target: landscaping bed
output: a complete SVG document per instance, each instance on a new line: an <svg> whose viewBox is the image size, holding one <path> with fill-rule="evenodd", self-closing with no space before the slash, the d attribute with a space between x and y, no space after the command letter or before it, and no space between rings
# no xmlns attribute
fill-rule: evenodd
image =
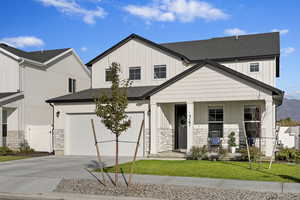
<svg viewBox="0 0 300 200"><path fill-rule="evenodd" d="M14 160L18 160L22 159L29 158L28 156L0 156L0 162L10 161Z"/></svg>
<svg viewBox="0 0 300 200"><path fill-rule="evenodd" d="M300 200L300 194L279 193L265 192L257 192L241 190L230 190L216 189L196 187L180 186L175 185L153 184L133 184L132 186L128 187L124 184L117 187L113 186L114 185L105 186L101 184L95 180L81 179L63 179L59 184L55 190L55 192L73 193L90 194L97 195L120 196L134 197L147 198L166 199L173 200L183 200L181 199L190 200L212 200L225 199L238 200L242 199L251 200L258 200L256 199L265 200Z"/></svg>
<svg viewBox="0 0 300 200"><path fill-rule="evenodd" d="M248 180L265 181L288 182L300 183L300 165L292 164L282 164L274 163L271 169L267 169L268 167L268 163L262 163L261 165L258 163L253 163L253 168L249 170L249 165L247 162L225 161L209 161L187 160L140 160L135 163L134 173L138 174L142 174L174 176L201 177L216 178L231 179ZM131 163L127 163L119 165L125 173L130 172ZM105 169L109 172L114 172L114 168L112 167Z"/></svg>

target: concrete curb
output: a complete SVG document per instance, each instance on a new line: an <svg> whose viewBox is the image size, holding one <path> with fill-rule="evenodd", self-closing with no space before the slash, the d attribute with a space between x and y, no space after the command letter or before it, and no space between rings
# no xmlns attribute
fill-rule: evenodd
<svg viewBox="0 0 300 200"><path fill-rule="evenodd" d="M142 198L130 197L118 197L114 196L94 195L90 195L74 193L59 193L51 192L53 193L49 193L29 194L24 194L20 193L16 194L12 193L0 193L0 199L9 200L139 200ZM158 199L148 198L143 198L143 200L156 200Z"/></svg>

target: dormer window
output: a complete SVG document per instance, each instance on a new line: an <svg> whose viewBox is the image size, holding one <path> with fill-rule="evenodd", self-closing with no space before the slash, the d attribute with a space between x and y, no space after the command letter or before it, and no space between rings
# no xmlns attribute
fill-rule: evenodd
<svg viewBox="0 0 300 200"><path fill-rule="evenodd" d="M129 70L129 80L141 80L141 67L130 67Z"/></svg>
<svg viewBox="0 0 300 200"><path fill-rule="evenodd" d="M250 72L259 72L259 63L251 63L250 66Z"/></svg>
<svg viewBox="0 0 300 200"><path fill-rule="evenodd" d="M111 69L110 68L106 68L105 73L105 81L107 82L112 81L111 73Z"/></svg>
<svg viewBox="0 0 300 200"><path fill-rule="evenodd" d="M154 65L154 79L165 79L166 77L166 65Z"/></svg>
<svg viewBox="0 0 300 200"><path fill-rule="evenodd" d="M76 79L69 78L68 85L68 91L71 93L75 93L76 91Z"/></svg>

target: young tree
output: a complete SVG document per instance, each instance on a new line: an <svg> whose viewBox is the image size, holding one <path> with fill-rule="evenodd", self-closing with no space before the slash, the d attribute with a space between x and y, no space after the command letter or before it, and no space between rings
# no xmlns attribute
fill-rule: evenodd
<svg viewBox="0 0 300 200"><path fill-rule="evenodd" d="M131 84L129 80L120 80L119 73L120 75L120 65L114 62L109 69L109 77L111 81L111 92L107 93L100 94L100 97L96 101L96 115L100 117L103 124L114 134L116 138L115 143L116 147L115 164L115 184L117 185L118 180L119 162L118 164L119 150L119 136L129 128L131 124L130 120L126 114L125 111L128 105L127 93L127 89L129 88Z"/></svg>

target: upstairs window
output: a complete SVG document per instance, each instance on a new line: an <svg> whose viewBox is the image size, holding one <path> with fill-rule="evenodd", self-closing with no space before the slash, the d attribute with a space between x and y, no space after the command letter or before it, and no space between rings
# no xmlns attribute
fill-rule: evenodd
<svg viewBox="0 0 300 200"><path fill-rule="evenodd" d="M154 68L154 79L162 79L166 78L166 65L155 65Z"/></svg>
<svg viewBox="0 0 300 200"><path fill-rule="evenodd" d="M76 91L76 79L69 78L68 85L68 89L70 93L75 93Z"/></svg>
<svg viewBox="0 0 300 200"><path fill-rule="evenodd" d="M209 116L208 117L209 133L209 137L212 138L218 137L221 138L223 137L223 122L224 116L223 107L219 107L219 106L217 107L209 107L208 112Z"/></svg>
<svg viewBox="0 0 300 200"><path fill-rule="evenodd" d="M139 67L130 67L129 70L129 80L141 80L141 68Z"/></svg>
<svg viewBox="0 0 300 200"><path fill-rule="evenodd" d="M112 81L111 73L111 69L110 68L106 68L105 73L105 81L107 82Z"/></svg>
<svg viewBox="0 0 300 200"><path fill-rule="evenodd" d="M251 63L250 66L250 72L259 72L259 63Z"/></svg>

